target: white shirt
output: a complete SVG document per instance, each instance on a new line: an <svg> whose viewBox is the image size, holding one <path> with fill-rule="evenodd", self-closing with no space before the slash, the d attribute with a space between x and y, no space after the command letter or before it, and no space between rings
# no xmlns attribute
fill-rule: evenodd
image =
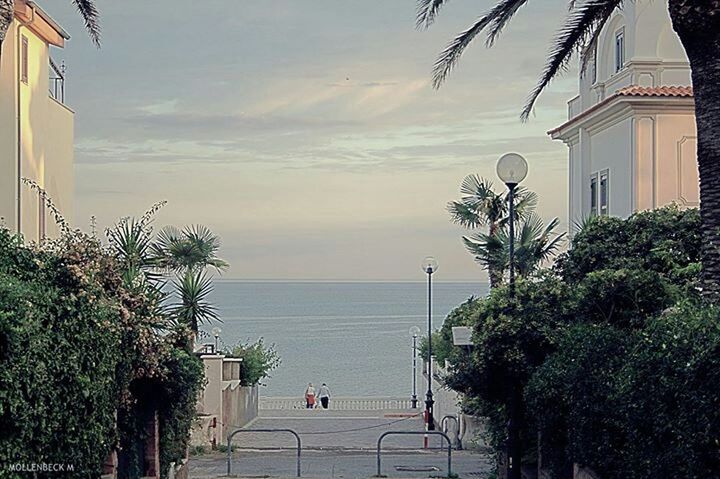
<svg viewBox="0 0 720 479"><path fill-rule="evenodd" d="M325 385L322 385L319 391L318 397L322 398L326 397L329 398L330 396L330 392L329 388Z"/></svg>

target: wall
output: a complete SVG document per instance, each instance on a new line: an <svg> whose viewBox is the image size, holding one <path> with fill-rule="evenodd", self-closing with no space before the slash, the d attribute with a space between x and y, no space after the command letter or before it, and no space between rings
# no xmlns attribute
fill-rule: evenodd
<svg viewBox="0 0 720 479"><path fill-rule="evenodd" d="M225 437L234 430L244 427L258 416L258 386L248 387L243 387L238 384L227 384L223 392L223 414L222 418L223 432L223 437Z"/></svg>
<svg viewBox="0 0 720 479"><path fill-rule="evenodd" d="M49 97L49 47L45 40L26 27L20 28L20 37L17 36L19 22L14 21L2 46L2 61L0 73L0 173L0 215L11 229L17 230L17 147L18 143L17 120L17 95L20 94L20 134L21 154L20 175L33 180L46 189L65 217L72 222L74 205L73 142L73 111ZM20 186L21 209L21 231L27 240L39 240L39 200L37 192L32 191L25 185ZM18 82L17 48L23 35L28 39L28 83ZM57 233L53 220L46 215L46 233L52 236Z"/></svg>
<svg viewBox="0 0 720 479"><path fill-rule="evenodd" d="M201 356L205 369L206 385L199 397L197 406L198 418L191 432L191 445L211 447L220 444L225 444L229 433L238 428L244 427L258 416L258 386L250 387L240 387L240 360L212 354Z"/></svg>
<svg viewBox="0 0 720 479"><path fill-rule="evenodd" d="M612 126L592 134L590 140L590 154L584 158L588 165L588 171L584 178L583 194L586 198L590 198L590 178L594 173L598 173L604 170L609 170L609 214L615 216L626 217L633 213L633 201L632 144L632 121L628 118ZM584 209L585 216L589 216L590 206L588 201Z"/></svg>

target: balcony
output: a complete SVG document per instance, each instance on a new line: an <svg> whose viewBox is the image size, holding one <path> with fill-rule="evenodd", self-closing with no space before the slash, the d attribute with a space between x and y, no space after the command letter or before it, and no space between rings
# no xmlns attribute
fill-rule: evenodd
<svg viewBox="0 0 720 479"><path fill-rule="evenodd" d="M64 61L59 67L51 57L49 60L50 67L49 72L49 96L61 104L65 104L65 73L66 69Z"/></svg>

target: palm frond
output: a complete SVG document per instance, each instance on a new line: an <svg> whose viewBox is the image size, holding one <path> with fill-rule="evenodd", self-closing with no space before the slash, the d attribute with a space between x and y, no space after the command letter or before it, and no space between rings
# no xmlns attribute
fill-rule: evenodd
<svg viewBox="0 0 720 479"><path fill-rule="evenodd" d="M99 47L100 46L101 32L99 20L99 13L94 0L73 0L73 3L83 19L86 28L94 44Z"/></svg>
<svg viewBox="0 0 720 479"><path fill-rule="evenodd" d="M416 27L419 29L429 27L434 21L440 9L448 0L418 0L417 5Z"/></svg>
<svg viewBox="0 0 720 479"><path fill-rule="evenodd" d="M474 229L487 223L487 219L485 216L478 214L477 208L472 207L461 201L460 202L454 201L447 204L447 209L451 216L451 221L454 223L469 229Z"/></svg>
<svg viewBox="0 0 720 479"><path fill-rule="evenodd" d="M526 4L528 0L502 0L491 12L493 18L491 26L487 36L486 44L491 47L507 24L522 6Z"/></svg>
<svg viewBox="0 0 720 479"><path fill-rule="evenodd" d="M555 77L566 69L569 62L578 48L590 38L596 38L599 30L616 8L622 5L623 0L590 0L581 4L575 4L565 24L558 33L553 43L549 58L537 86L531 93L521 115L523 122L528 119L539 96Z"/></svg>
<svg viewBox="0 0 720 479"><path fill-rule="evenodd" d="M211 279L203 272L196 272L188 271L179 279L174 280L173 284L179 298L179 302L170 308L172 315L178 322L191 328L193 332L198 333L199 325L213 321L221 321L219 313L216 307L208 300L213 290L213 285Z"/></svg>
<svg viewBox="0 0 720 479"><path fill-rule="evenodd" d="M492 44L506 24L521 6L529 0L502 0L486 14L478 19L475 23L455 37L447 47L443 50L434 64L433 73L433 85L436 89L440 87L450 73L456 66L465 50L475 38L479 34L492 24L487 44Z"/></svg>

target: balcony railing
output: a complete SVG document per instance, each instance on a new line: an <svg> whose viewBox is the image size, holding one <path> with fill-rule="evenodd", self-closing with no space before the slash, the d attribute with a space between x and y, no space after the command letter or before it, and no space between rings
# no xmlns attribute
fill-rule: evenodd
<svg viewBox="0 0 720 479"><path fill-rule="evenodd" d="M50 96L57 101L64 104L65 100L65 74L66 68L64 62L59 66L50 57L49 64L50 62L49 92Z"/></svg>

